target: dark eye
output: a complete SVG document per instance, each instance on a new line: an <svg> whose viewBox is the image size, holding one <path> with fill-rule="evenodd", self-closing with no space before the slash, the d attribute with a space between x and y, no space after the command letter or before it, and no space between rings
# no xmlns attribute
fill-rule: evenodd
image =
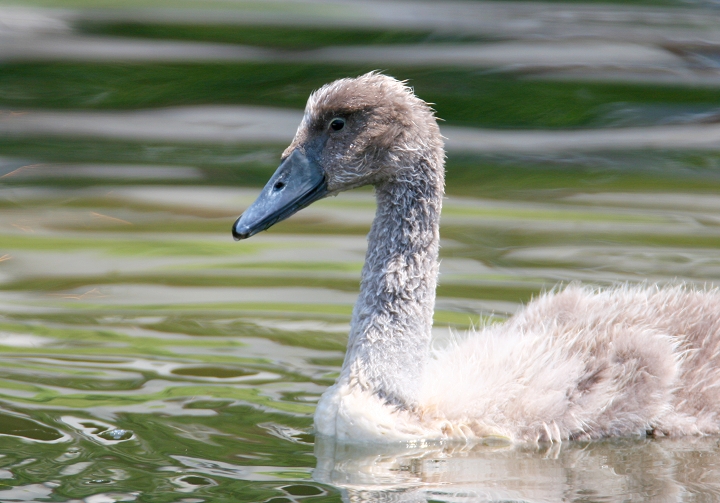
<svg viewBox="0 0 720 503"><path fill-rule="evenodd" d="M339 131L343 128L345 124L345 120L340 118L335 118L330 121L329 127L334 131Z"/></svg>

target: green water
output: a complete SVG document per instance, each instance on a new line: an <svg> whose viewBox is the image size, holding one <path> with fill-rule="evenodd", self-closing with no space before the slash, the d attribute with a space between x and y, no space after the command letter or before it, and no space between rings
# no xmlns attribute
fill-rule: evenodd
<svg viewBox="0 0 720 503"><path fill-rule="evenodd" d="M273 140L228 141L148 139L75 132L69 118L66 130L0 134L0 501L168 502L475 501L713 501L720 497L720 438L622 439L535 446L511 446L493 441L477 445L347 446L313 436L312 417L316 400L339 373L374 206L372 191L360 190L320 202L248 241L233 243L229 227L271 175L286 143ZM574 281L596 285L648 282L714 285L720 281L720 148L574 148L533 153L449 151L442 229L442 261L434 333L439 341L481 324L500 322L541 291ZM71 57L0 62L0 121L18 120L48 112L103 112L193 105L249 105L300 110L309 92L328 80L373 69L381 65L319 62L170 62L76 61ZM420 96L434 103L446 126L516 130L611 129L713 124L720 96L716 85L629 78L617 81L529 73L525 70L408 63L382 69L409 80ZM329 45L492 43L498 34L398 27L313 28L306 25L238 30L200 22L169 25L120 12L116 21L98 20L93 10L60 36L103 35L151 41L168 40L227 42L301 51ZM119 115L97 123L99 129L124 119ZM232 12L260 5L239 3Z"/></svg>

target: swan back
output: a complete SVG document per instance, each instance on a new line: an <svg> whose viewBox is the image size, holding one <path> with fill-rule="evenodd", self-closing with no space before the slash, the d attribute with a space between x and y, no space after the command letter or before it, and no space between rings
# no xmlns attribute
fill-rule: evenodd
<svg viewBox="0 0 720 503"><path fill-rule="evenodd" d="M720 355L720 293L716 290L698 290L686 287L629 286L601 289L572 285L564 289L548 293L533 301L505 323L491 326L467 338L450 350L439 353L427 370L423 399L428 411L437 411L454 426L454 435L469 436L499 435L532 442L609 436L642 435L649 431L656 435L719 433L720 373L717 368Z"/></svg>

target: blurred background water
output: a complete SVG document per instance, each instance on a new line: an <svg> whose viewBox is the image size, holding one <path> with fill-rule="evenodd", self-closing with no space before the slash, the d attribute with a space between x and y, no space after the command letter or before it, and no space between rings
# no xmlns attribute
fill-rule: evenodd
<svg viewBox="0 0 720 503"><path fill-rule="evenodd" d="M318 203L249 242L233 243L229 228L276 167L299 122L307 95L325 82L377 69L410 82L419 96L435 105L448 146L447 193L442 223L442 265L434 332L440 342L452 332L505 319L533 296L560 283L677 282L713 286L720 278L720 10L714 1L645 0L602 2L402 2L174 0L0 0L0 501L168 502L481 501L717 501L720 497L719 439L628 439L534 447L490 443L474 446L344 446L313 438L312 417L315 402L339 371L374 207L372 191L360 190Z"/></svg>

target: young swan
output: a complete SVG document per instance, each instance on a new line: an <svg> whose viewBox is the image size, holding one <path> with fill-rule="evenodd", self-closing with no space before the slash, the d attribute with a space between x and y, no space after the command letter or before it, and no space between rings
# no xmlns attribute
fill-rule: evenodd
<svg viewBox="0 0 720 503"><path fill-rule="evenodd" d="M321 198L363 185L374 184L377 197L377 212L368 237L368 247L357 304L354 309L346 356L338 381L321 396L315 415L316 432L345 441L389 442L422 439L472 439L490 436L533 442L596 438L614 435L708 434L720 431L720 372L716 367L720 345L720 293L683 288L627 287L599 291L575 286L540 297L502 325L488 327L443 352L432 354L430 344L438 264L439 222L444 186L444 149L433 111L404 84L386 75L371 73L352 79L342 79L322 87L310 96L302 122L278 169L259 196L232 227L235 239L246 239Z"/></svg>

